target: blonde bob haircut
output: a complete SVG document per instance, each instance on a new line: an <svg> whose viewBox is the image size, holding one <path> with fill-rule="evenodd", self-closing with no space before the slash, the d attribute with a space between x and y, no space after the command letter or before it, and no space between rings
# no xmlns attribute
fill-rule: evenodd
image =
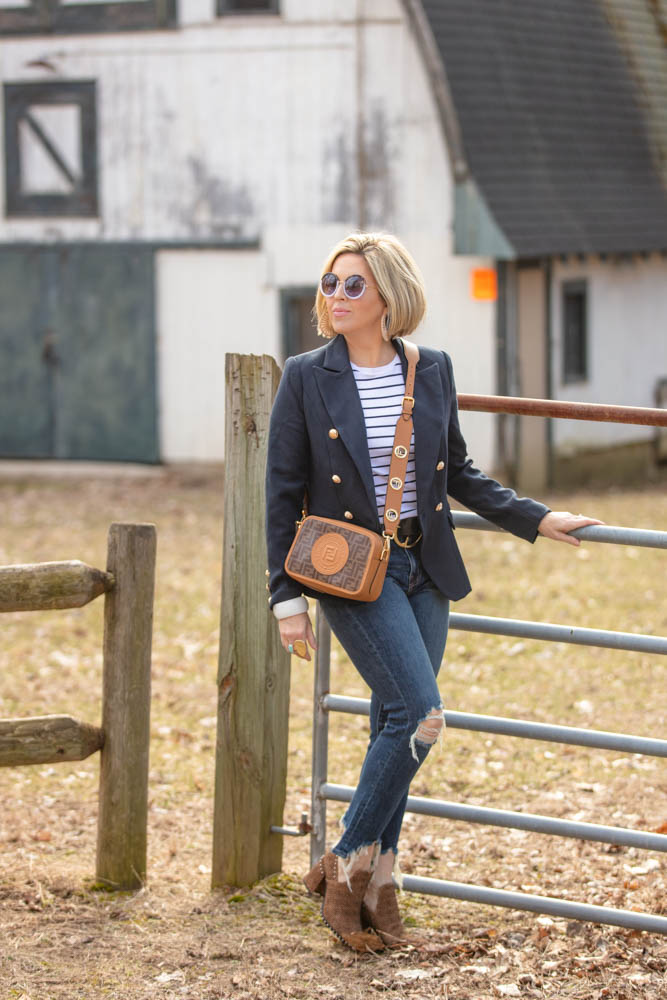
<svg viewBox="0 0 667 1000"><path fill-rule="evenodd" d="M416 263L408 251L395 236L385 233L361 233L349 234L333 248L323 265L322 274L330 272L339 256L349 253L362 255L368 264L380 294L387 307L387 314L382 326L382 335L387 342L397 336L405 336L411 334L422 320L426 307L424 281ZM336 335L329 321L325 298L318 286L314 309L318 335L329 339Z"/></svg>

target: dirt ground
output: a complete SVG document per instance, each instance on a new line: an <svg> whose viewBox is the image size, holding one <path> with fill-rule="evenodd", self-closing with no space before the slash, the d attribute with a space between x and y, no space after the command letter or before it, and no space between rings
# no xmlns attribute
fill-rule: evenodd
<svg viewBox="0 0 667 1000"><path fill-rule="evenodd" d="M284 997L356 1000L361 997L464 998L530 997L587 999L667 997L667 937L404 893L400 902L406 921L421 936L417 946L382 956L355 956L334 942L319 921L318 904L301 889L309 857L307 839L285 839L283 871L251 887L210 892L210 876L223 483L219 472L173 471L139 477L3 478L0 468L0 564L74 558L104 567L107 529L111 520L152 520L159 526L154 641L148 881L136 894L108 894L94 889L98 762L96 756L79 763L0 770L0 1000L94 1000L111 997L138 1000L277 1000ZM661 737L666 722L664 657L451 632L441 678L442 697L449 708ZM412 785L415 794L645 830L667 831L667 775L660 759L450 731ZM577 550L540 541L534 548L507 536L457 532L476 589L455 610L667 635L664 552L589 544ZM418 874L667 915L664 857L657 853L408 815L403 833L402 869ZM66 712L95 723L99 719L102 601L68 612L3 615L0 625L0 718ZM544 498L556 509L584 510L614 524L666 530L667 492L659 487L632 492L581 493ZM311 668L293 662L286 824L294 825L309 806ZM330 780L353 785L365 745L365 719L336 715L331 721ZM332 690L363 696L363 686L340 650L334 646ZM329 841L333 842L342 808L329 804Z"/></svg>

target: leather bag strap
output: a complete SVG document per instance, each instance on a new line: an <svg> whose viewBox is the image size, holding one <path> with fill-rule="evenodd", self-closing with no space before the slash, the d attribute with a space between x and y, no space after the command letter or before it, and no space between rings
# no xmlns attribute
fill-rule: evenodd
<svg viewBox="0 0 667 1000"><path fill-rule="evenodd" d="M383 521L385 535L394 539L399 521L413 429L414 390L416 369L419 358L419 349L413 342L401 340L408 363L408 367L401 413L398 419L393 443Z"/></svg>

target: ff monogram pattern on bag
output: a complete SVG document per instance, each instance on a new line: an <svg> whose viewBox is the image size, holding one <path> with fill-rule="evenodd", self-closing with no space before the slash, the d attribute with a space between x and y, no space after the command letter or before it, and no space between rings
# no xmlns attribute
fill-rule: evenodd
<svg viewBox="0 0 667 1000"><path fill-rule="evenodd" d="M347 591L354 592L360 587L367 565L370 546L370 539L342 526L333 532L330 525L313 520L306 519L300 529L297 540L286 568L289 573L332 585ZM349 555L344 567L334 574L326 574L318 571L312 563L311 552L320 540L330 534L340 535L349 548Z"/></svg>

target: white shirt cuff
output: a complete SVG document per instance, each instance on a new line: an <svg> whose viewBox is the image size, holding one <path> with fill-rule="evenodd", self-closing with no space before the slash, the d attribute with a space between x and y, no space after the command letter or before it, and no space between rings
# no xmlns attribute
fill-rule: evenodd
<svg viewBox="0 0 667 1000"><path fill-rule="evenodd" d="M308 612L308 604L307 599L303 596L276 603L272 609L275 616L278 620L304 612Z"/></svg>

